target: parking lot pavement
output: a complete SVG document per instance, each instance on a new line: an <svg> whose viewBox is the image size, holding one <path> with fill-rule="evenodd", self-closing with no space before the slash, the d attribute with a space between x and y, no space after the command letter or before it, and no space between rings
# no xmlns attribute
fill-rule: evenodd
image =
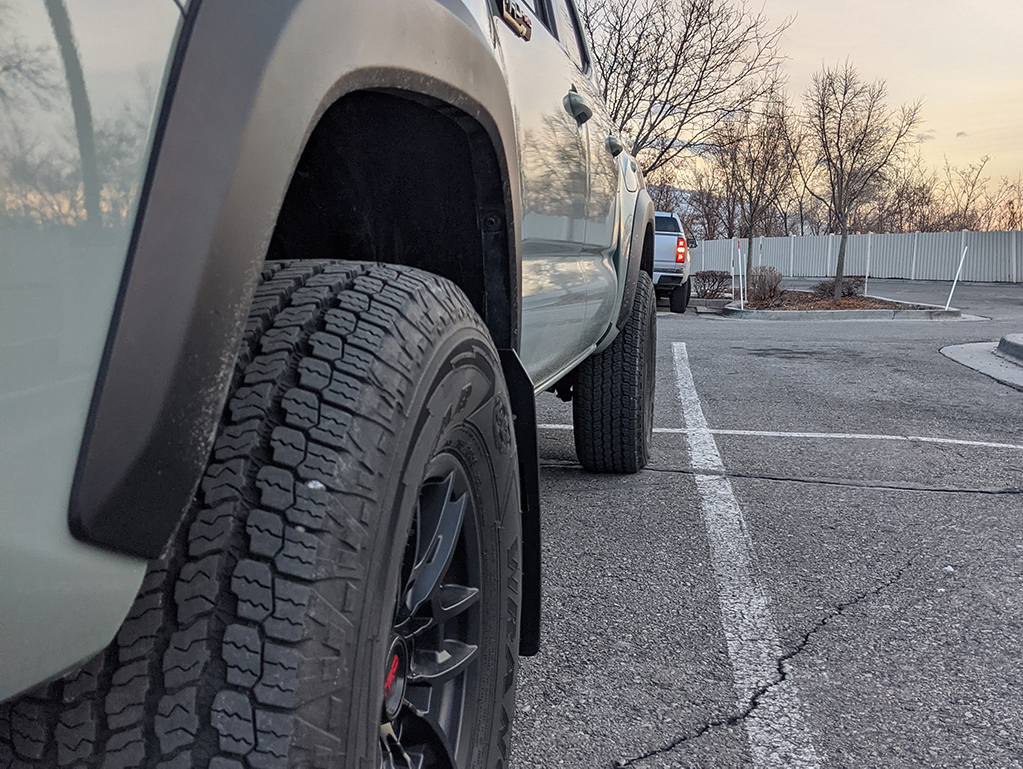
<svg viewBox="0 0 1023 769"><path fill-rule="evenodd" d="M1023 395L945 358L937 350L949 344L998 337L1023 325L1023 287L1013 287L1019 305L998 304L1005 287L974 288L976 313L995 319L981 322L832 322L791 324L660 314L656 434L650 468L635 477L585 475L575 462L569 405L545 395L539 401L544 498L544 618L541 655L522 662L512 767L1023 766ZM697 430L698 442L712 439L722 468L710 468L685 416L675 363L681 342L707 430Z"/></svg>

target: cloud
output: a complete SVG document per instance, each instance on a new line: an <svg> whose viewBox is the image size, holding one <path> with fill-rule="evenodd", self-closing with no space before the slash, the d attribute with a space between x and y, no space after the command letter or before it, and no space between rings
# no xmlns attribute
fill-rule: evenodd
<svg viewBox="0 0 1023 769"><path fill-rule="evenodd" d="M969 135L965 132L959 131L961 132L956 133L955 137L956 139L969 137L967 136Z"/></svg>
<svg viewBox="0 0 1023 769"><path fill-rule="evenodd" d="M933 131L927 131L929 132L921 133L916 135L916 139L918 143L923 143L929 141L935 140L937 137Z"/></svg>

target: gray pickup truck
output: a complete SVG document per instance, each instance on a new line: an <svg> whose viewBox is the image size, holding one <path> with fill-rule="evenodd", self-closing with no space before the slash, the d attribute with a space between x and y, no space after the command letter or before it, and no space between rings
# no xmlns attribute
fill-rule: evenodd
<svg viewBox="0 0 1023 769"><path fill-rule="evenodd" d="M538 649L540 608L540 503L534 397L546 389L572 400L579 462L589 472L635 473L646 464L651 437L654 377L653 208L640 171L614 132L573 0L49 0L0 5L0 714L0 767L268 769L274 767L503 767L508 759L517 659Z"/></svg>

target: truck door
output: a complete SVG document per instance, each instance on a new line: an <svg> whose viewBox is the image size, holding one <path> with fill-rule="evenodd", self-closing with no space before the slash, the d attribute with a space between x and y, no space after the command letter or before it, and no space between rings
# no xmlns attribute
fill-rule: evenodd
<svg viewBox="0 0 1023 769"><path fill-rule="evenodd" d="M498 36L516 116L523 206L522 235L522 333L520 355L534 385L550 385L584 350L582 339L587 319L587 282L580 268L581 247L585 236L587 189L587 151L585 127L570 113L566 98L577 81L575 68L556 37L549 0L504 0L505 5L517 7L532 22L529 40L513 25L497 17Z"/></svg>
<svg viewBox="0 0 1023 769"><path fill-rule="evenodd" d="M590 115L586 121L588 190L586 209L586 226L583 236L580 268L589 299L586 325L583 331L583 342L588 345L597 342L617 315L617 296L618 270L625 267L616 263L623 227L631 228L631 222L623 220L634 214L631 205L623 211L622 196L634 201L637 190L619 190L620 163L633 163L624 153L615 157L607 141L613 133L613 126L591 61L577 10L572 0L552 0L557 32L563 47L572 62L573 84Z"/></svg>

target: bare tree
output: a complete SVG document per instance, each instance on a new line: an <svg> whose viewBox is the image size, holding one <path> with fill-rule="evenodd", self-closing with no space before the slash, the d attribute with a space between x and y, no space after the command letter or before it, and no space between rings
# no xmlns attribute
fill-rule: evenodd
<svg viewBox="0 0 1023 769"><path fill-rule="evenodd" d="M778 216L783 223L785 234L804 236L823 234L827 232L829 216L825 206L811 194L798 173L792 176L788 185L780 194L778 204ZM798 134L790 137L790 155L795 166L799 167L798 156L802 151Z"/></svg>
<svg viewBox="0 0 1023 769"><path fill-rule="evenodd" d="M871 201L857 212L851 229L881 233L899 233L917 231L936 231L942 228L945 220L937 173L926 166L918 147L916 152L908 153L898 161L892 164L886 176L884 185L879 188Z"/></svg>
<svg viewBox="0 0 1023 769"><path fill-rule="evenodd" d="M64 66L73 113L80 156L85 210L89 227L101 226L100 185L92 113L83 72L69 16L63 0L44 0Z"/></svg>
<svg viewBox="0 0 1023 769"><path fill-rule="evenodd" d="M690 180L687 202L691 210L692 224L691 232L698 233L703 239L710 240L725 237L721 224L721 203L718 191L719 187L716 167L705 164L700 164L689 171L687 176Z"/></svg>
<svg viewBox="0 0 1023 769"><path fill-rule="evenodd" d="M80 221L82 212L78 164L69 158L63 147L46 147L42 149L16 125L11 125L0 160L0 175L3 179L4 202L1 213L4 219L22 226L26 224L75 226Z"/></svg>
<svg viewBox="0 0 1023 769"><path fill-rule="evenodd" d="M733 238L740 234L742 215L739 200L734 188L734 179L726 173L715 152L707 151L697 162L693 163L687 174L690 188L687 197L695 232L701 232L704 239Z"/></svg>
<svg viewBox="0 0 1023 769"><path fill-rule="evenodd" d="M789 146L789 110L784 98L778 91L773 91L757 109L735 115L723 123L718 134L718 160L736 198L747 238L746 272L752 269L753 239L757 229L764 235L770 232L772 215L779 199L794 175L794 153Z"/></svg>
<svg viewBox="0 0 1023 769"><path fill-rule="evenodd" d="M44 46L32 47L13 31L16 27L9 19L13 13L10 3L0 1L0 108L7 112L22 107L27 97L45 105L56 89L50 49Z"/></svg>
<svg viewBox="0 0 1023 769"><path fill-rule="evenodd" d="M25 217L37 223L45 222L74 223L83 207L87 225L96 229L102 226L102 189L97 157L97 140L82 67L64 0L44 0L60 59L64 66L63 78L59 77L50 46L30 47L16 34L17 24L3 24L14 12L9 4L0 1L0 104L5 120L5 135L0 158L6 188L5 217ZM76 161L71 161L60 146L41 146L35 139L30 120L24 120L24 114L33 103L47 113L59 114L65 96L69 96L78 148ZM9 194L17 188L21 195Z"/></svg>
<svg viewBox="0 0 1023 769"><path fill-rule="evenodd" d="M139 91L135 97L124 101L117 113L97 118L95 128L95 145L101 185L101 206L105 225L120 226L127 222L138 193L138 187L141 182L140 173L148 144L149 111L156 100L155 89L143 72L139 72Z"/></svg>
<svg viewBox="0 0 1023 769"><path fill-rule="evenodd" d="M673 213L681 216L688 211L688 195L680 186L680 170L676 164L667 164L645 175L646 185L656 211Z"/></svg>
<svg viewBox="0 0 1023 769"><path fill-rule="evenodd" d="M583 0L582 19L594 43L594 57L605 78L603 89L614 123L648 173L711 139L718 126L731 114L745 111L771 89L779 62L778 41L789 22L772 28L763 12L750 10L745 3L725 0Z"/></svg>
<svg viewBox="0 0 1023 769"><path fill-rule="evenodd" d="M990 178L981 176L990 158L985 155L976 163L971 163L964 167L951 166L946 156L943 171L943 179L940 185L941 192L946 211L945 229L949 231L968 229L973 230L983 229L982 221L985 217L985 206L987 195L987 188Z"/></svg>
<svg viewBox="0 0 1023 769"><path fill-rule="evenodd" d="M1019 174L1015 180L1003 177L999 188L995 196L995 205L993 209L991 225L993 229L1006 231L1023 229L1023 174Z"/></svg>
<svg viewBox="0 0 1023 769"><path fill-rule="evenodd" d="M864 82L853 65L848 61L843 65L824 69L814 75L811 85L804 94L803 135L806 152L798 166L800 174L811 194L826 205L841 233L835 280L834 299L839 300L842 295L845 256L852 214L884 180L886 173L909 147L914 129L920 122L920 102L893 109L886 105L887 88L884 81Z"/></svg>

